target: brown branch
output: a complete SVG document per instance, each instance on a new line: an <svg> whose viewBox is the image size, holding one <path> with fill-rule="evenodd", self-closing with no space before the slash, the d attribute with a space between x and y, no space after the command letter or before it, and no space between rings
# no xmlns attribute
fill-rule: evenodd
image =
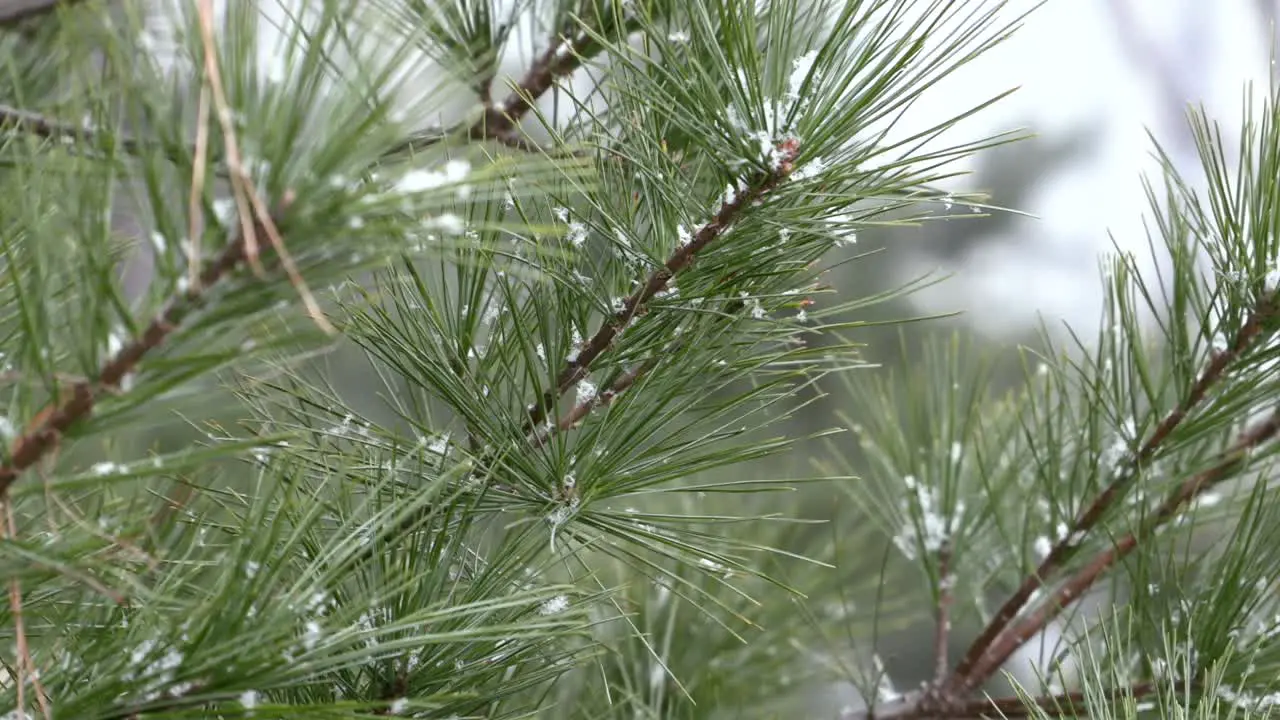
<svg viewBox="0 0 1280 720"><path fill-rule="evenodd" d="M539 403L530 408L526 431L531 432L546 419L560 398L589 372L591 364L604 352L635 317L643 313L649 300L666 289L670 280L691 265L698 254L719 237L738 219L743 210L763 198L790 174L798 149L797 141L788 140L781 143L775 151L781 156L776 169L765 173L752 184L736 192L733 198L723 203L711 220L702 225L690 239L676 249L663 266L652 272L644 284L625 299L621 308L602 324L595 334L579 349L573 360L568 362L558 375L555 388L547 391Z"/></svg>
<svg viewBox="0 0 1280 720"><path fill-rule="evenodd" d="M614 381L607 390L577 404L569 411L560 417L554 427L538 428L529 439L535 448L546 444L554 432L564 432L571 429L598 407L607 407L623 392L631 387L642 376L646 374L658 364L659 356L654 356L623 374Z"/></svg>
<svg viewBox="0 0 1280 720"><path fill-rule="evenodd" d="M43 15L47 15L56 12L59 6L69 6L82 1L80 0L0 0L0 27L11 27Z"/></svg>
<svg viewBox="0 0 1280 720"><path fill-rule="evenodd" d="M972 671L1032 596L1062 568L1078 547L1079 540L1100 522L1105 513L1119 500L1123 492L1193 409L1201 403L1211 388L1222 379L1227 369L1261 334L1265 321L1275 315L1277 298L1267 297L1260 306L1250 313L1227 349L1214 353L1180 404L1165 416L1148 439L1126 464L1126 469L1106 487L1074 523L1070 531L1058 540L1036 570L1025 578L1019 588L1008 598L972 645L945 685L950 689L973 688L987 678Z"/></svg>
<svg viewBox="0 0 1280 720"><path fill-rule="evenodd" d="M336 335L336 330L326 318L289 253L268 210L258 194L252 179L243 164L229 102L222 81L215 35L215 10L211 0L199 0L198 8L204 57L204 75L222 131L228 167L231 171L231 188L241 225L241 233L245 240L245 260L259 278L264 277L265 272L259 261L258 228L266 235L288 277L312 319L325 334Z"/></svg>
<svg viewBox="0 0 1280 720"><path fill-rule="evenodd" d="M1166 498L1149 521L1137 531L1124 536L1112 547L1099 553L1086 565L1078 570L1032 613L1007 629L973 667L968 679L989 677L1023 644L1038 633L1067 607L1088 591L1102 574L1108 571L1163 525L1181 512L1183 506L1231 476L1256 448L1274 439L1280 431L1280 407L1264 420L1246 429L1226 452L1218 464L1186 480ZM976 685L966 682L962 687L969 689Z"/></svg>
<svg viewBox="0 0 1280 720"><path fill-rule="evenodd" d="M72 386L70 398L52 404L36 415L27 428L12 444L8 457L0 466L0 497L4 497L21 473L35 464L53 448L62 434L79 421L89 416L101 395L119 387L124 379L135 371L144 357L161 346L191 312L203 302L209 289L234 271L246 259L246 243L243 235L237 235L199 275L199 285L191 285L171 296L139 336L106 361L95 378L79 381Z"/></svg>
<svg viewBox="0 0 1280 720"><path fill-rule="evenodd" d="M423 150L464 132L469 139L481 141L494 141L514 149L533 152L542 150L536 144L521 136L518 126L540 98L560 80L578 70L588 58L578 52L589 39L587 35L580 35L570 41L563 41L558 37L553 37L549 47L535 59L529 68L501 102L492 102L492 78L487 78L478 89L483 111L481 117L468 124L464 122L450 128L436 128L413 136L389 151L389 155Z"/></svg>
<svg viewBox="0 0 1280 720"><path fill-rule="evenodd" d="M576 51L589 39L584 35L580 35L571 40L554 39L544 51L534 61L522 79L500 103L486 103L483 115L472 125L468 134L472 139L481 140L511 138L520 120L530 111L537 100L555 85L558 80L571 74L582 66L583 57Z"/></svg>
<svg viewBox="0 0 1280 720"><path fill-rule="evenodd" d="M949 653L949 639L951 627L950 611L953 598L954 579L951 575L951 550L949 542L944 542L938 553L938 596L936 610L936 621L934 645L934 658L935 662L934 687L940 687L946 679L949 667L948 657Z"/></svg>

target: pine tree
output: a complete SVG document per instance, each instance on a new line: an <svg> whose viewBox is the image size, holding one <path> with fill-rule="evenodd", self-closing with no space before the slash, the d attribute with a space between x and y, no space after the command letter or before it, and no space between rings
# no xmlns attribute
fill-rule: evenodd
<svg viewBox="0 0 1280 720"><path fill-rule="evenodd" d="M0 1L1 98L0 449L1 706L9 718L698 718L819 716L833 685L851 682L863 697L839 718L1266 716L1278 705L1280 520L1268 473L1280 420L1273 406L1280 278L1280 104L1268 96L1229 151L1209 118L1192 114L1204 177L1184 178L1167 158L1150 186L1150 248L1168 270L1153 280L1124 252L1106 261L1103 329L1020 350L1026 381L1010 391L992 385L989 358L958 340L928 345L918 370L896 375L869 366L859 353L860 312L901 294L832 287L860 229L913 226L956 204L996 210L937 189L959 159L1017 138L959 141L948 131L999 98L976 98L970 111L898 133L916 98L1017 30L998 0L428 0L128 3ZM924 686L899 694L880 638L923 617L935 625ZM811 437L788 436L786 422L831 392L858 398ZM1051 661L1003 695L983 691L1038 641ZM966 647L952 627L983 627Z"/></svg>

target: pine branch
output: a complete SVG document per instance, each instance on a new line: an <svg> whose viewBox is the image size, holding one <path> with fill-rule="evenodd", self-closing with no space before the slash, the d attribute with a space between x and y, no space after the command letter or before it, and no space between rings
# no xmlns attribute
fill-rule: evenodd
<svg viewBox="0 0 1280 720"><path fill-rule="evenodd" d="M72 141L92 141L97 144L118 148L130 154L139 154L143 145L129 135L106 136L89 127L64 122L42 114L18 108L5 104L0 104L0 130L15 130L31 134L45 139Z"/></svg>
<svg viewBox="0 0 1280 720"><path fill-rule="evenodd" d="M970 688L991 675L1023 644L1045 628L1047 624L1088 591L1102 574L1108 571L1181 511L1184 506L1225 480L1229 479L1254 450L1273 440L1280 432L1280 408L1276 408L1270 416L1246 429L1237 439L1217 465L1186 480L1162 503L1153 517L1137 533L1129 533L1073 574L1036 611L1003 632L970 671L961 687Z"/></svg>
<svg viewBox="0 0 1280 720"><path fill-rule="evenodd" d="M1194 408L1202 402L1211 388L1222 380L1228 367L1244 353L1259 337L1266 321L1276 315L1277 299L1272 295L1251 312L1227 349L1214 353L1179 405L1165 416L1148 439L1126 464L1126 469L1105 488L1076 521L1070 531L1058 540L1036 570L1027 576L1014 594L1009 597L972 645L946 684L947 690L956 691L975 687L986 679L984 675L974 669L991 650L992 646L1030 599L1055 574L1060 571L1079 546L1079 541L1098 524L1104 515L1120 498L1123 492ZM983 663L984 667L998 667L988 663Z"/></svg>
<svg viewBox="0 0 1280 720"><path fill-rule="evenodd" d="M231 274L247 257L247 243L243 235L237 235L199 275L200 283L177 291L168 299L139 337L124 346L102 366L95 378L83 379L72 384L69 398L62 400L56 398L33 418L23 433L14 440L7 458L0 466L0 497L4 497L23 472L38 462L56 446L59 439L71 427L91 414L98 399L105 393L118 391L124 379L134 372L146 355L161 347L189 314L201 305L211 288ZM258 220L258 232L267 232Z"/></svg>
<svg viewBox="0 0 1280 720"><path fill-rule="evenodd" d="M584 34L580 34L571 40L555 41L536 59L517 86L499 103L486 103L483 116L474 123L468 134L472 139L480 140L491 139L502 141L516 141L517 124L532 108L537 99L551 89L559 79L569 76L582 66L584 58L576 52L590 39Z"/></svg>
<svg viewBox="0 0 1280 720"><path fill-rule="evenodd" d="M614 401L616 397L631 387L644 375L651 371L659 363L659 356L654 356L623 374L614 381L607 390L577 404L570 410L559 418L553 430L550 426L538 429L530 440L534 447L540 447L546 444L554 432L564 432L570 430L598 407L606 407Z"/></svg>
<svg viewBox="0 0 1280 720"><path fill-rule="evenodd" d="M662 266L651 273L646 281L624 301L621 308L597 330L565 365L557 377L556 387L547 391L539 403L531 407L525 433L531 433L544 422L564 394L587 375L593 362L606 350L635 317L644 313L648 302L656 295L666 289L670 280L693 263L698 254L723 234L741 215L744 209L761 200L789 176L799 148L797 141L787 139L775 149L779 160L772 169L763 173L721 205L712 219L702 225L688 241L679 246Z"/></svg>
<svg viewBox="0 0 1280 720"><path fill-rule="evenodd" d="M411 139L392 150L389 154L422 150L463 132L470 139L480 141L494 141L519 150L536 151L540 148L519 135L518 126L540 98L560 80L574 73L591 57L579 52L591 38L583 32L571 40L562 41L555 36L546 50L537 57L521 79L502 101L492 102L492 78L487 78L480 83L479 93L483 107L483 115L473 122L448 129L438 129Z"/></svg>

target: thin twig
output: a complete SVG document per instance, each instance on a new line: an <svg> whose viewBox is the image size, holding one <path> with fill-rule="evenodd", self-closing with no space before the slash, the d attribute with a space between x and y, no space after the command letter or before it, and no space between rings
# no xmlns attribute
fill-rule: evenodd
<svg viewBox="0 0 1280 720"><path fill-rule="evenodd" d="M200 0L199 13L205 57L205 78L212 93L212 97L222 130L228 166L231 171L231 183L245 241L246 261L259 277L265 277L265 272L260 263L256 231L259 226L268 237L295 289L299 294L313 321L327 334L336 334L336 330L325 316L294 263L267 209L258 194L249 174L244 167L237 140L232 115L220 74L216 42L214 36L214 11L211 0Z"/></svg>
<svg viewBox="0 0 1280 720"><path fill-rule="evenodd" d="M554 39L534 61L522 79L500 103L487 103L481 116L472 126L468 134L473 139L483 140L510 137L516 131L519 121L528 113L539 98L549 90L562 78L570 75L581 67L584 58L576 51L590 39L585 35L580 35L570 40Z"/></svg>
<svg viewBox="0 0 1280 720"><path fill-rule="evenodd" d="M10 609L14 624L18 674L17 685L17 704L19 712L25 714L25 686L24 669L30 673L33 689L45 720L50 720L51 715L44 689L39 678L39 672L30 654L25 631L20 583L16 574L10 578ZM6 491L0 494L0 502L3 506L5 515L4 528L5 532L0 532L0 536L6 535L13 540L17 541L17 530L12 508L12 504Z"/></svg>
<svg viewBox="0 0 1280 720"><path fill-rule="evenodd" d="M1265 322L1276 314L1276 297L1267 297L1246 319L1227 349L1214 353L1179 405L1165 416L1147 440L1125 465L1126 469L1105 488L1079 517L1068 532L1058 540L1036 570L1025 578L1020 586L1001 607L972 645L947 682L947 687L952 690L975 687L986 679L973 672L974 668L1033 595L1059 571L1076 551L1080 540L1100 522L1104 515L1120 498L1123 492L1195 407L1201 403L1211 388L1223 378L1228 367L1244 353L1261 335Z"/></svg>
<svg viewBox="0 0 1280 720"><path fill-rule="evenodd" d="M227 157L233 196L246 245L246 261L259 278L266 276L258 257L259 251L253 214L249 208L245 181L248 175L243 166L233 119L222 84L217 57L217 46L214 37L214 11L211 0L200 0L198 7L202 42L204 51L203 85L212 91Z"/></svg>
<svg viewBox="0 0 1280 720"><path fill-rule="evenodd" d="M60 121L39 113L21 109L5 104L0 104L0 129L15 129L38 137L54 140L103 142L104 136L88 127ZM140 153L140 144L134 139L124 136L119 138L110 138L106 140L129 153Z"/></svg>
<svg viewBox="0 0 1280 720"><path fill-rule="evenodd" d="M188 259L189 281L191 286L198 287L200 260L202 256L203 202L204 185L206 172L209 130L209 87L207 83L202 83L198 101L196 142L188 212L189 218L188 237L190 245L190 251Z"/></svg>
<svg viewBox="0 0 1280 720"><path fill-rule="evenodd" d="M1280 431L1280 407L1270 416L1246 429L1225 453L1217 465L1186 480L1164 500L1156 512L1139 530L1125 535L1110 548L1099 553L1086 565L1075 572L1037 609L1001 634L972 670L970 678L986 678L992 674L1023 644L1038 633L1067 607L1086 593L1100 577L1168 521L1179 514L1185 505L1226 479L1259 447L1275 438ZM966 683L960 687L970 689L977 684Z"/></svg>
<svg viewBox="0 0 1280 720"><path fill-rule="evenodd" d="M492 78L482 85L480 93L483 114L477 120L447 129L437 128L410 138L388 153L393 155L411 151L420 151L461 134L473 140L493 141L514 149L531 152L543 151L539 146L521 135L519 127L520 123L541 97L559 81L577 71L591 57L582 54L581 50L590 40L588 35L581 34L568 42L554 36L547 49L536 58L524 75L501 102L492 102ZM633 29L633 21L624 26L623 33Z"/></svg>

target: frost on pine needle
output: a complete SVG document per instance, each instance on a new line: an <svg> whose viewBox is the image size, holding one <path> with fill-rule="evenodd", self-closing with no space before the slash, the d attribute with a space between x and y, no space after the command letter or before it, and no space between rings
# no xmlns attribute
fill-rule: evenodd
<svg viewBox="0 0 1280 720"><path fill-rule="evenodd" d="M739 291L739 297L742 301L749 309L750 316L754 319L760 320L767 317L767 312L758 298L752 297L745 291Z"/></svg>
<svg viewBox="0 0 1280 720"><path fill-rule="evenodd" d="M449 235L462 235L466 230L466 223L461 217L453 213L445 213L428 220L426 224L428 228L437 229Z"/></svg>
<svg viewBox="0 0 1280 720"><path fill-rule="evenodd" d="M157 652L160 644L152 638L139 643L129 654L130 668L123 674L122 679L127 682L136 682L146 701L157 699L161 693L161 688L172 689L175 677L175 671L183 664L184 656L178 649L170 647L162 652Z"/></svg>
<svg viewBox="0 0 1280 720"><path fill-rule="evenodd" d="M1269 294L1275 293L1280 287L1280 269L1274 268L1267 272L1264 278L1264 290Z"/></svg>
<svg viewBox="0 0 1280 720"><path fill-rule="evenodd" d="M1256 694L1245 691L1239 691L1229 685L1224 684L1217 688L1217 696L1229 704L1239 709L1266 715L1276 708L1280 708L1280 691L1266 694Z"/></svg>
<svg viewBox="0 0 1280 720"><path fill-rule="evenodd" d="M319 643L322 637L322 630L320 624L313 620L306 622L304 631L301 642L305 650L310 651L314 649Z"/></svg>
<svg viewBox="0 0 1280 720"><path fill-rule="evenodd" d="M814 49L793 60L792 70L789 80L786 96L789 101L796 102L802 99L801 91L806 81L811 75L818 52Z"/></svg>
<svg viewBox="0 0 1280 720"><path fill-rule="evenodd" d="M584 378L578 382L576 392L576 402L579 406L585 404L595 399L598 389L596 385L590 381Z"/></svg>
<svg viewBox="0 0 1280 720"><path fill-rule="evenodd" d="M396 185L397 190L404 193L415 193L434 189L447 185L461 184L470 174L472 168L470 162L456 159L446 162L441 170L413 170L408 172L400 178Z"/></svg>
<svg viewBox="0 0 1280 720"><path fill-rule="evenodd" d="M955 517L949 517L940 509L936 491L922 486L913 475L903 477L904 486L914 497L905 498L903 502L903 514L906 519L902 529L893 539L894 544L907 559L915 559L920 549L929 554L938 552L950 538L959 517L963 516L965 507L963 502L956 502Z"/></svg>
<svg viewBox="0 0 1280 720"><path fill-rule="evenodd" d="M792 173L791 178L794 181L802 181L816 176L820 174L828 168L827 162L821 157L815 157L797 169Z"/></svg>
<svg viewBox="0 0 1280 720"><path fill-rule="evenodd" d="M1042 560L1048 556L1052 549L1052 543L1047 536L1039 536L1034 543L1034 549L1038 558Z"/></svg>
<svg viewBox="0 0 1280 720"><path fill-rule="evenodd" d="M104 476L117 474L123 470L123 466L113 462L107 461L103 461L93 465L91 469L92 474L99 476Z"/></svg>
<svg viewBox="0 0 1280 720"><path fill-rule="evenodd" d="M557 498L557 507L545 517L550 527L550 550L555 553L556 537L560 528L575 516L580 507L580 501L576 489L576 477L571 473L564 476L559 485L555 490Z"/></svg>
<svg viewBox="0 0 1280 720"><path fill-rule="evenodd" d="M451 437L449 433L435 435L427 435L417 434L415 451L420 448L427 452L443 458L447 457L451 451Z"/></svg>
<svg viewBox="0 0 1280 720"><path fill-rule="evenodd" d="M1119 429L1116 437L1104 451L1101 458L1104 472L1114 473L1120 470L1130 451L1130 448L1135 441L1137 432L1134 421L1131 417L1125 421Z"/></svg>
<svg viewBox="0 0 1280 720"><path fill-rule="evenodd" d="M554 615L564 612L569 606L569 601L566 595L558 595L549 599L542 604L539 609L539 614L544 615Z"/></svg>
<svg viewBox="0 0 1280 720"><path fill-rule="evenodd" d="M787 89L781 99L765 98L758 123L755 118L744 118L743 114L733 103L728 106L726 114L729 125L751 143L758 147L759 151L754 157L742 158L738 164L762 160L774 172L781 172L794 156L786 147L795 145L799 139L795 132L795 124L808 102L808 97L801 92L807 83L811 84L818 77L813 71L818 51L809 51L793 60ZM739 80L743 88L748 84L746 75L739 71ZM806 177L819 173L824 166L817 166Z"/></svg>
<svg viewBox="0 0 1280 720"><path fill-rule="evenodd" d="M574 221L569 223L566 238L574 247L580 247L584 244L587 237L588 231L585 225L580 222Z"/></svg>

